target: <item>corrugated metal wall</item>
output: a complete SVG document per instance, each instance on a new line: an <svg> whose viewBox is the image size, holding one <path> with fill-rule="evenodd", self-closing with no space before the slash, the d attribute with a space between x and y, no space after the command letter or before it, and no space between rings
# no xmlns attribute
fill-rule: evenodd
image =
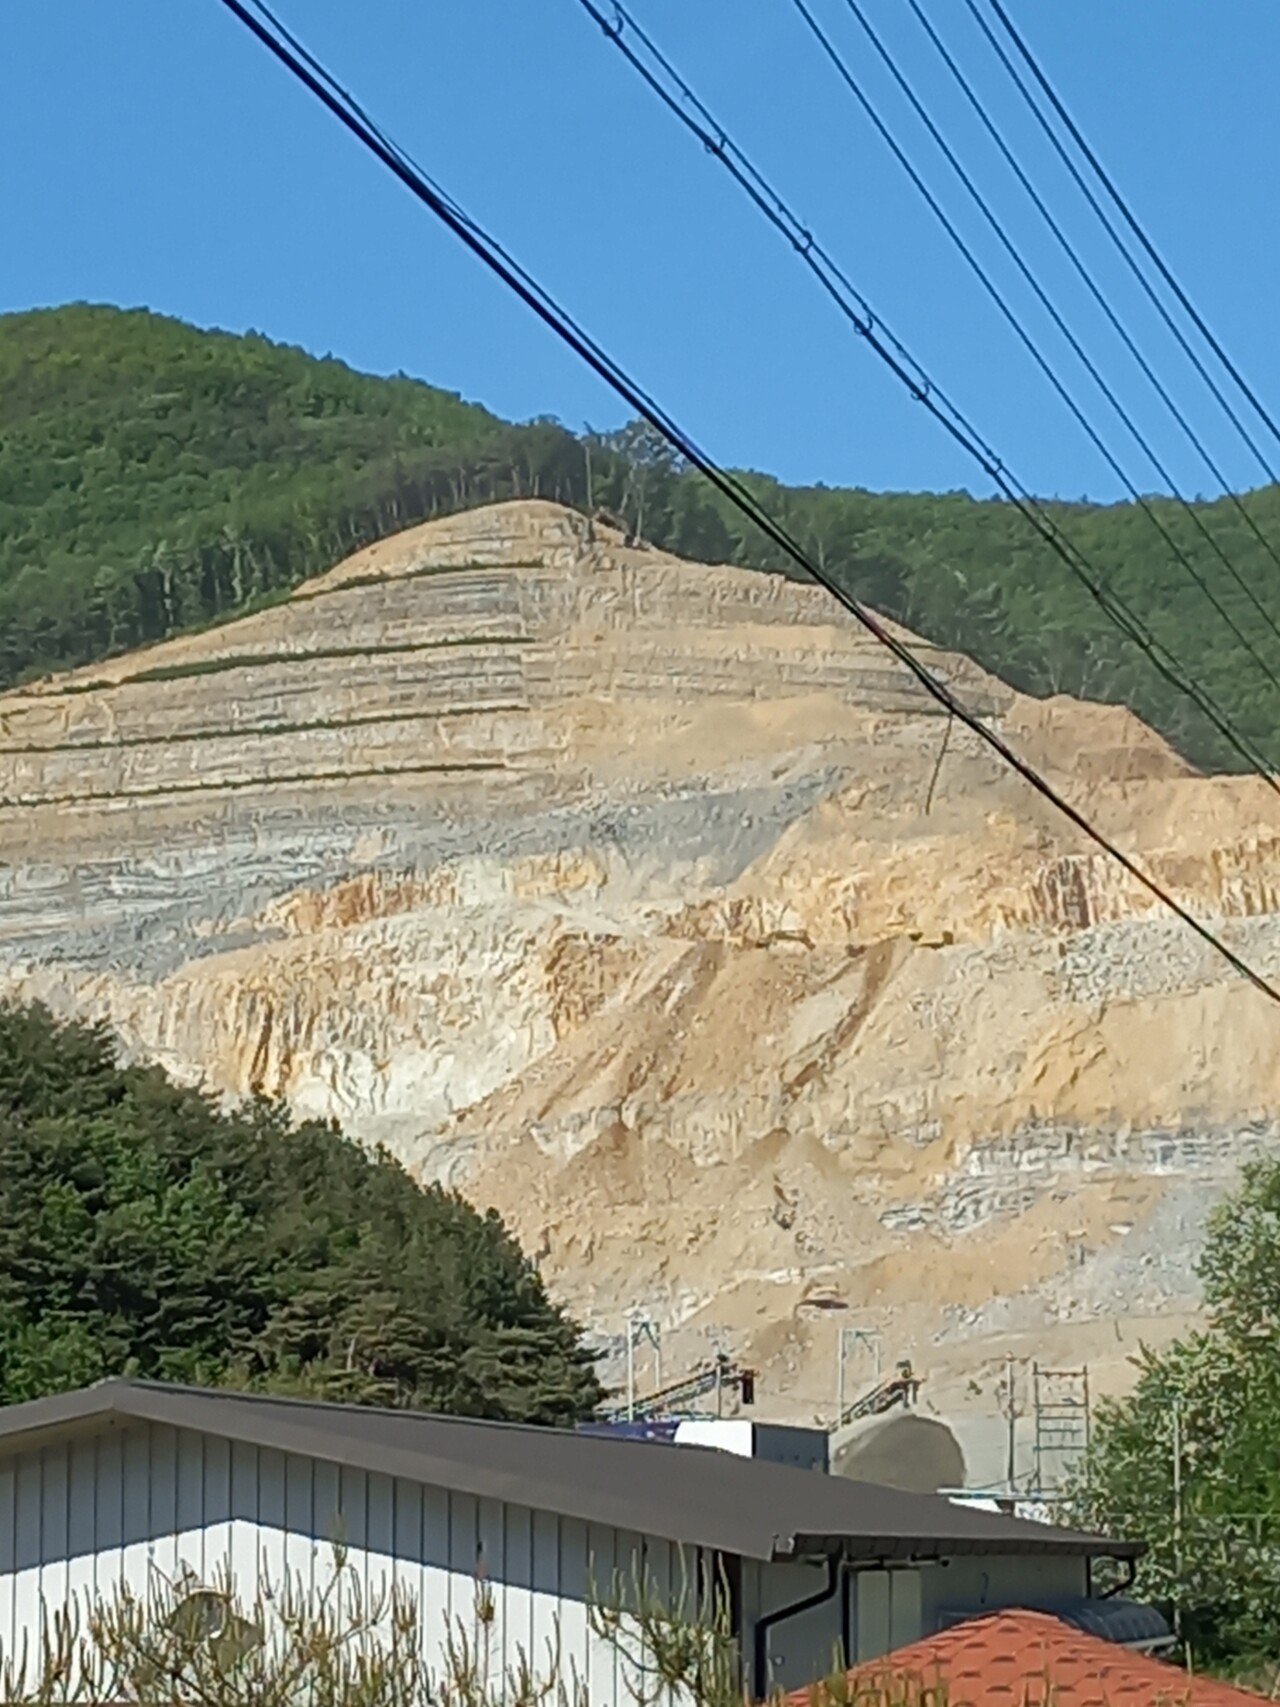
<svg viewBox="0 0 1280 1707"><path fill-rule="evenodd" d="M611 1596L617 1572L625 1589L641 1579L672 1599L693 1587L697 1563L672 1544L521 1507L162 1426L132 1426L54 1445L0 1462L0 1663L21 1653L24 1637L36 1653L43 1618L71 1602L109 1596L122 1581L145 1593L156 1571L175 1582L185 1573L211 1587L224 1569L250 1604L260 1588L320 1590L333 1574L335 1542L346 1546L350 1568L366 1597L395 1586L417 1597L432 1668L439 1669L448 1621L458 1619L472 1636L478 1586L492 1595L494 1618L490 1647L492 1682L523 1650L534 1670L545 1674L552 1653L584 1683L591 1707L634 1707L634 1671L617 1645L589 1630L588 1605ZM774 1627L767 1645L773 1683L799 1687L830 1670L849 1593L854 1652L861 1656L935 1628L942 1617L1003 1604L1049 1605L1085 1591L1085 1568L1081 1560L993 1558L930 1566L899 1584L892 1614L873 1612L874 1590L850 1591ZM824 1579L819 1565L747 1563L740 1580L746 1660L751 1661L753 1621L812 1592Z"/></svg>
<svg viewBox="0 0 1280 1707"><path fill-rule="evenodd" d="M367 1595L394 1585L417 1596L427 1640L440 1648L450 1619L460 1619L472 1633L478 1585L484 1583L494 1607L491 1671L496 1678L521 1648L543 1673L552 1652L573 1663L594 1707L631 1705L627 1662L614 1644L589 1631L588 1604L609 1594L615 1571L628 1583L643 1575L665 1593L682 1577L678 1550L670 1544L542 1512L161 1426L137 1426L46 1448L0 1463L0 1658L14 1657L28 1637L36 1651L43 1617L70 1601L111 1595L121 1580L144 1592L156 1571L175 1582L186 1572L210 1586L224 1567L249 1603L261 1586L321 1588L332 1574L334 1542L348 1549L348 1563Z"/></svg>

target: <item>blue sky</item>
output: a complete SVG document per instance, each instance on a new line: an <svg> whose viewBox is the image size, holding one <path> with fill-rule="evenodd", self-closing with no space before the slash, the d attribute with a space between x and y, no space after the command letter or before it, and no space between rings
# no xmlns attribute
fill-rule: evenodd
<svg viewBox="0 0 1280 1707"><path fill-rule="evenodd" d="M0 309L80 299L146 306L206 325L255 330L376 372L406 370L516 418L552 413L574 426L615 424L620 407L277 67L215 0L9 0L0 13ZM972 470L849 334L803 270L717 168L659 108L572 0L278 0L281 14L411 151L610 347L720 459L793 479L902 490L973 486ZM631 6L911 348L972 415L1022 479L1039 492L1113 499L1119 486L1033 368L813 44L789 0L631 0ZM1275 335L1280 204L1274 185L1280 126L1273 71L1280 58L1280 9L1270 0L1008 0L1044 65L1198 305L1263 396L1280 408L1280 348ZM866 0L867 8L1090 348L1190 492L1211 490L1210 477L1154 402L961 102L904 0ZM957 0L925 2L1104 285L1238 486L1263 477L1154 322ZM811 0L884 111L1145 491L1160 483L1078 371L868 51L842 0Z"/></svg>

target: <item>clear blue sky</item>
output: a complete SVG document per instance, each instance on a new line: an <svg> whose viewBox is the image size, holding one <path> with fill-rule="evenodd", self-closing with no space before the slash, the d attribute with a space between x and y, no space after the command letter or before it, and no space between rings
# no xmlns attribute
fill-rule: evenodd
<svg viewBox="0 0 1280 1707"><path fill-rule="evenodd" d="M620 409L251 39L215 0L10 0L0 10L0 309L80 299L146 306L209 326L256 330L377 372L406 371L479 400L507 418L552 413L574 426L615 424ZM973 484L969 467L852 338L802 270L712 162L672 123L571 0L278 0L281 14L398 138L724 461L768 469L789 480L928 490ZM631 0L632 7L854 276L881 314L969 410L1029 486L1046 493L1113 498L1118 486L1032 368L809 38L788 0ZM1262 395L1280 408L1277 302L1280 6L1261 0L1008 0L1034 48L1187 288ZM1136 378L956 94L903 0L866 0L871 14L995 197L1017 236L1192 491L1210 481ZM1072 188L1048 156L958 0L926 0L930 14L981 86L1001 122L1238 484L1262 478L1144 312ZM873 63L842 0L812 0L911 150L1068 373L1074 371L961 191ZM1124 452L1139 486L1159 485L1137 453ZM1079 390L1100 423L1107 418L1082 376Z"/></svg>

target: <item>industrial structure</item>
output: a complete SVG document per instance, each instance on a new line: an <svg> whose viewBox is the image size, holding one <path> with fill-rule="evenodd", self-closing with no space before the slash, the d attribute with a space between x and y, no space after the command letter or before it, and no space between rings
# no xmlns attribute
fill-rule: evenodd
<svg viewBox="0 0 1280 1707"><path fill-rule="evenodd" d="M332 1544L340 1540L369 1594L391 1582L418 1601L430 1664L441 1663L449 1618L470 1617L482 1582L499 1665L544 1653L549 1642L585 1685L593 1707L623 1707L634 1681L591 1617L595 1585L639 1580L688 1617L677 1584L722 1582L744 1683L760 1699L774 1686L796 1687L828 1672L834 1652L865 1660L966 1616L1008 1604L1054 1609L1088 1599L1092 1560L1133 1561L1140 1544L1092 1536L739 1454L568 1431L120 1380L0 1410L0 1658L38 1650L50 1617L122 1583L145 1591L151 1571L212 1586L224 1571L247 1596L290 1577L319 1588L334 1568Z"/></svg>

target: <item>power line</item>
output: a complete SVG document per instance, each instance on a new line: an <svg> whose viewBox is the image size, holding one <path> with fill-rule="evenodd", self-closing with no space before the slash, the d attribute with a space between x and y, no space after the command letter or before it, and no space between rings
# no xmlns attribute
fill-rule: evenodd
<svg viewBox="0 0 1280 1707"><path fill-rule="evenodd" d="M969 12L1018 90L1055 152L1102 225L1146 296L1271 483L1280 483L1280 476L1211 373L1133 256L1114 223L1087 183L1042 110L1034 95L981 12L977 0L964 0Z"/></svg>
<svg viewBox="0 0 1280 1707"><path fill-rule="evenodd" d="M974 251L917 170L853 74L846 61L805 0L791 0L840 77L908 175L1003 316L1095 448L1165 542L1175 561L1180 564L1263 674L1280 690L1280 680L1164 525L1149 500L1139 490L1022 323ZM844 0L848 6L1043 305L1158 472L1278 638L1280 630L1231 563L1224 556L1063 319L1036 280L865 17L856 0Z"/></svg>
<svg viewBox="0 0 1280 1707"><path fill-rule="evenodd" d="M1005 465L955 403L942 391L873 310L827 251L718 122L687 81L620 1L611 0L612 22L593 0L578 2L672 114L730 174L770 223L784 236L858 334L866 339L871 328L880 333L904 366L891 359L887 364L909 391L975 461L1084 586L1114 626L1143 651L1162 678L1196 705L1239 755L1280 795L1280 788L1272 774L1275 768L1250 739L1241 735L1217 703L1121 597L1104 584L1103 577ZM630 45L628 35L637 40L670 83L670 89ZM885 355L873 339L868 340L879 355Z"/></svg>
<svg viewBox="0 0 1280 1707"><path fill-rule="evenodd" d="M959 699L873 612L845 592L738 480L717 465L697 444L492 237L397 147L388 143L329 74L315 72L310 55L303 58L239 0L220 1L405 187L586 364L796 564L820 584L913 675L927 694L961 721L1042 796L1266 997L1280 1004L1280 990L1259 973L1107 837ZM273 16L259 0L259 10L269 20Z"/></svg>
<svg viewBox="0 0 1280 1707"><path fill-rule="evenodd" d="M980 121L1065 252L1078 275L1223 492L1223 494L1279 568L1280 554L1257 524L1209 450L1123 324L999 130L965 74L918 0L908 0L908 5L953 76Z"/></svg>
<svg viewBox="0 0 1280 1707"><path fill-rule="evenodd" d="M990 0L991 7L1079 149L1165 282L1272 436L1280 444L1280 429L1195 307L1139 223L1110 177L1074 122L999 0Z"/></svg>

